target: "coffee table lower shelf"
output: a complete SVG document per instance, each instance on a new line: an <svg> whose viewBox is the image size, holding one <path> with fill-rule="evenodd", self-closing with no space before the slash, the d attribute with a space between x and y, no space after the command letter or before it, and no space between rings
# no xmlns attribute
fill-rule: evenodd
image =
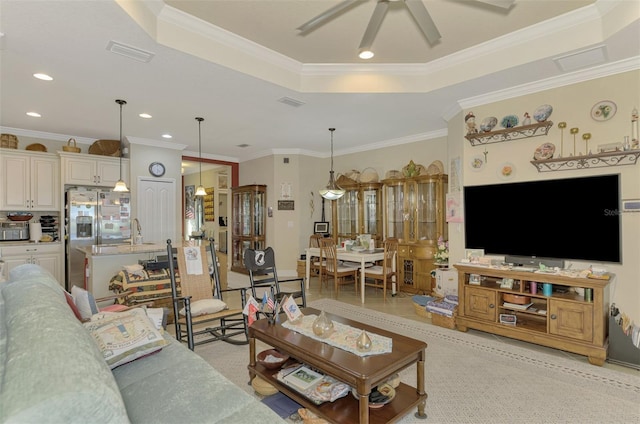
<svg viewBox="0 0 640 424"><path fill-rule="evenodd" d="M277 370L269 370L256 363L255 367L248 365L249 373L257 375L300 404L325 419L336 424L359 423L359 402L353 397L351 393L332 402L325 402L318 405L308 399L294 389L276 379ZM391 423L399 420L411 411L419 404L426 401L427 394L420 396L415 388L401 382L395 389L396 395L392 401L382 407L374 409L375 413L369 415L369 423L374 424Z"/></svg>

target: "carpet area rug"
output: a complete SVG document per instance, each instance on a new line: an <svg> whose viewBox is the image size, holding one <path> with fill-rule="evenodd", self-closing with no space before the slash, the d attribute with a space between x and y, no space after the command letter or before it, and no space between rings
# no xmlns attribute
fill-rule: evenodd
<svg viewBox="0 0 640 424"><path fill-rule="evenodd" d="M331 299L321 299L310 303L311 307L424 341L428 344L425 367L425 386L428 396L426 405L427 421L419 419L410 414L398 421L403 424L440 423L640 423L640 375L629 374L580 362L573 359L540 352L472 334L447 329L347 304ZM196 347L196 353L236 384L257 397L248 381L248 346L236 346L220 342ZM401 372L401 381L415 386L415 365Z"/></svg>

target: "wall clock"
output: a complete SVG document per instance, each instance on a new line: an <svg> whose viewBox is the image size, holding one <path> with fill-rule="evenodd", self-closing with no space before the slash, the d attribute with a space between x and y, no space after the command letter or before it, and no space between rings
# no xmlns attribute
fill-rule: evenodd
<svg viewBox="0 0 640 424"><path fill-rule="evenodd" d="M164 175L166 170L164 165L162 163L158 162L154 162L149 165L149 170L150 174L156 177L160 177Z"/></svg>

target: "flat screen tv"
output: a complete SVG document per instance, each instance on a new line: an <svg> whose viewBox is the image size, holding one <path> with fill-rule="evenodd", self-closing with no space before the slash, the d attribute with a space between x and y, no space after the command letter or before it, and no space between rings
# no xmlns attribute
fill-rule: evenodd
<svg viewBox="0 0 640 424"><path fill-rule="evenodd" d="M484 249L486 254L509 255L617 263L621 263L620 175L616 174L584 177L464 187L464 200L465 240L467 249Z"/></svg>

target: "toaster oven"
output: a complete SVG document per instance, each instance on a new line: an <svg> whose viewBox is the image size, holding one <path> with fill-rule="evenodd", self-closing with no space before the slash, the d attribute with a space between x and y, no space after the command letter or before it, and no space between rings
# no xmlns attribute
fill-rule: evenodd
<svg viewBox="0 0 640 424"><path fill-rule="evenodd" d="M12 241L29 240L29 222L16 222L12 221L10 222L0 222L0 241Z"/></svg>

